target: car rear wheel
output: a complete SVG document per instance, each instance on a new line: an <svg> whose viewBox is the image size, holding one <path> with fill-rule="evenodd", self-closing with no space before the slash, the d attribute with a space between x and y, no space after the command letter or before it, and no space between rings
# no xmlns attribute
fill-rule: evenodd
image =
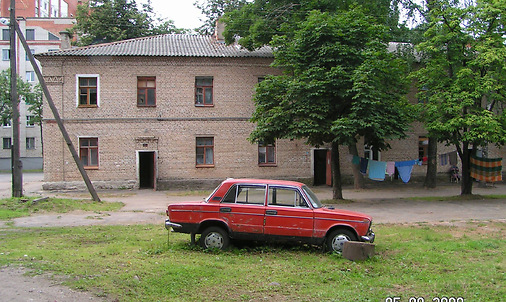
<svg viewBox="0 0 506 302"><path fill-rule="evenodd" d="M201 247L208 249L215 249L224 250L228 248L230 240L226 231L219 227L209 227L205 229L200 238L200 242Z"/></svg>
<svg viewBox="0 0 506 302"><path fill-rule="evenodd" d="M333 252L342 252L343 247L345 242L350 241L357 241L357 237L356 236L352 231L345 229L336 229L329 234L326 241L326 246L328 251Z"/></svg>

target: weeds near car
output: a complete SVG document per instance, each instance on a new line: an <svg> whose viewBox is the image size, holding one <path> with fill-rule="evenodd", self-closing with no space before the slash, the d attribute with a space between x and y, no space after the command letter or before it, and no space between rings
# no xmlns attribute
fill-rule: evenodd
<svg viewBox="0 0 506 302"><path fill-rule="evenodd" d="M16 198L0 199L0 220L12 219L19 217L28 216L35 213L55 212L56 213L67 213L75 210L92 211L117 211L125 205L120 202L98 202L87 199L72 199L50 198L36 202L34 202L35 197L24 197L22 198Z"/></svg>
<svg viewBox="0 0 506 302"><path fill-rule="evenodd" d="M287 301L385 301L386 297L400 296L402 301L408 301L409 297L424 297L426 302L435 297L462 297L467 301L499 301L506 295L505 284L506 222L472 222L444 225L417 224L413 225L376 225L377 240L376 247L377 255L365 262L351 262L336 254L326 254L318 247L303 245L270 245L240 244L228 251L205 251L190 244L189 234L170 233L170 244L167 246L167 233L161 225L107 226L64 228L4 228L0 230L0 265L19 265L31 268L35 273L50 272L56 275L68 275L64 283L74 288L91 291L110 300L129 301L262 301L270 300Z"/></svg>

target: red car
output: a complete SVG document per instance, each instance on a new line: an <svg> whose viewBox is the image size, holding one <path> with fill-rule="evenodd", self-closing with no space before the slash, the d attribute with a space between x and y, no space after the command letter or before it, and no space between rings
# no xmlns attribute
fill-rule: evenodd
<svg viewBox="0 0 506 302"><path fill-rule="evenodd" d="M316 196L307 186L302 183L290 181L247 179L226 179L204 201L196 202L186 202L169 205L166 212L169 218L165 221L165 226L168 230L172 229L176 232L191 234L192 243L195 243L195 234L201 234L199 242L202 247L207 248L226 249L229 245L231 239L266 241L270 240L279 241L293 241L319 245L325 245L328 250L340 252L344 243L350 240L354 241L373 242L375 237L371 228L372 218L365 214L326 207L322 205Z"/></svg>

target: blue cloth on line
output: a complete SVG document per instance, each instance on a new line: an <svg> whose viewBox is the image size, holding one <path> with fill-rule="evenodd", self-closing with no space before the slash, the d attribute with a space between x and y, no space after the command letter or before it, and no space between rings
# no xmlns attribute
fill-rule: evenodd
<svg viewBox="0 0 506 302"><path fill-rule="evenodd" d="M367 172L368 163L368 159L366 158L361 158L360 161L360 172L365 175Z"/></svg>
<svg viewBox="0 0 506 302"><path fill-rule="evenodd" d="M413 160L409 161L395 162L395 165L398 171L399 175L401 179L404 183L408 183L410 179L412 171L414 165L418 163L418 160Z"/></svg>
<svg viewBox="0 0 506 302"><path fill-rule="evenodd" d="M385 179L385 175L387 163L386 162L378 161L371 160L370 162L369 160L369 178L373 180L383 181Z"/></svg>
<svg viewBox="0 0 506 302"><path fill-rule="evenodd" d="M407 161L396 161L395 163L395 167L410 166L412 166L418 163L418 160L411 160Z"/></svg>
<svg viewBox="0 0 506 302"><path fill-rule="evenodd" d="M355 155L353 155L352 164L357 165L361 164L360 163L360 157Z"/></svg>

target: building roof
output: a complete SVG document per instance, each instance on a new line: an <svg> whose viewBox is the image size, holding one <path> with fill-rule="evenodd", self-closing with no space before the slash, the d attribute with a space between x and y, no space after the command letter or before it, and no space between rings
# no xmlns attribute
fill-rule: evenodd
<svg viewBox="0 0 506 302"><path fill-rule="evenodd" d="M38 54L37 57L60 56L139 56L162 57L245 57L273 58L272 49L266 46L254 51L250 51L236 44L227 45L222 41L218 41L213 36L185 34L166 34L164 35L152 36L94 45Z"/></svg>

